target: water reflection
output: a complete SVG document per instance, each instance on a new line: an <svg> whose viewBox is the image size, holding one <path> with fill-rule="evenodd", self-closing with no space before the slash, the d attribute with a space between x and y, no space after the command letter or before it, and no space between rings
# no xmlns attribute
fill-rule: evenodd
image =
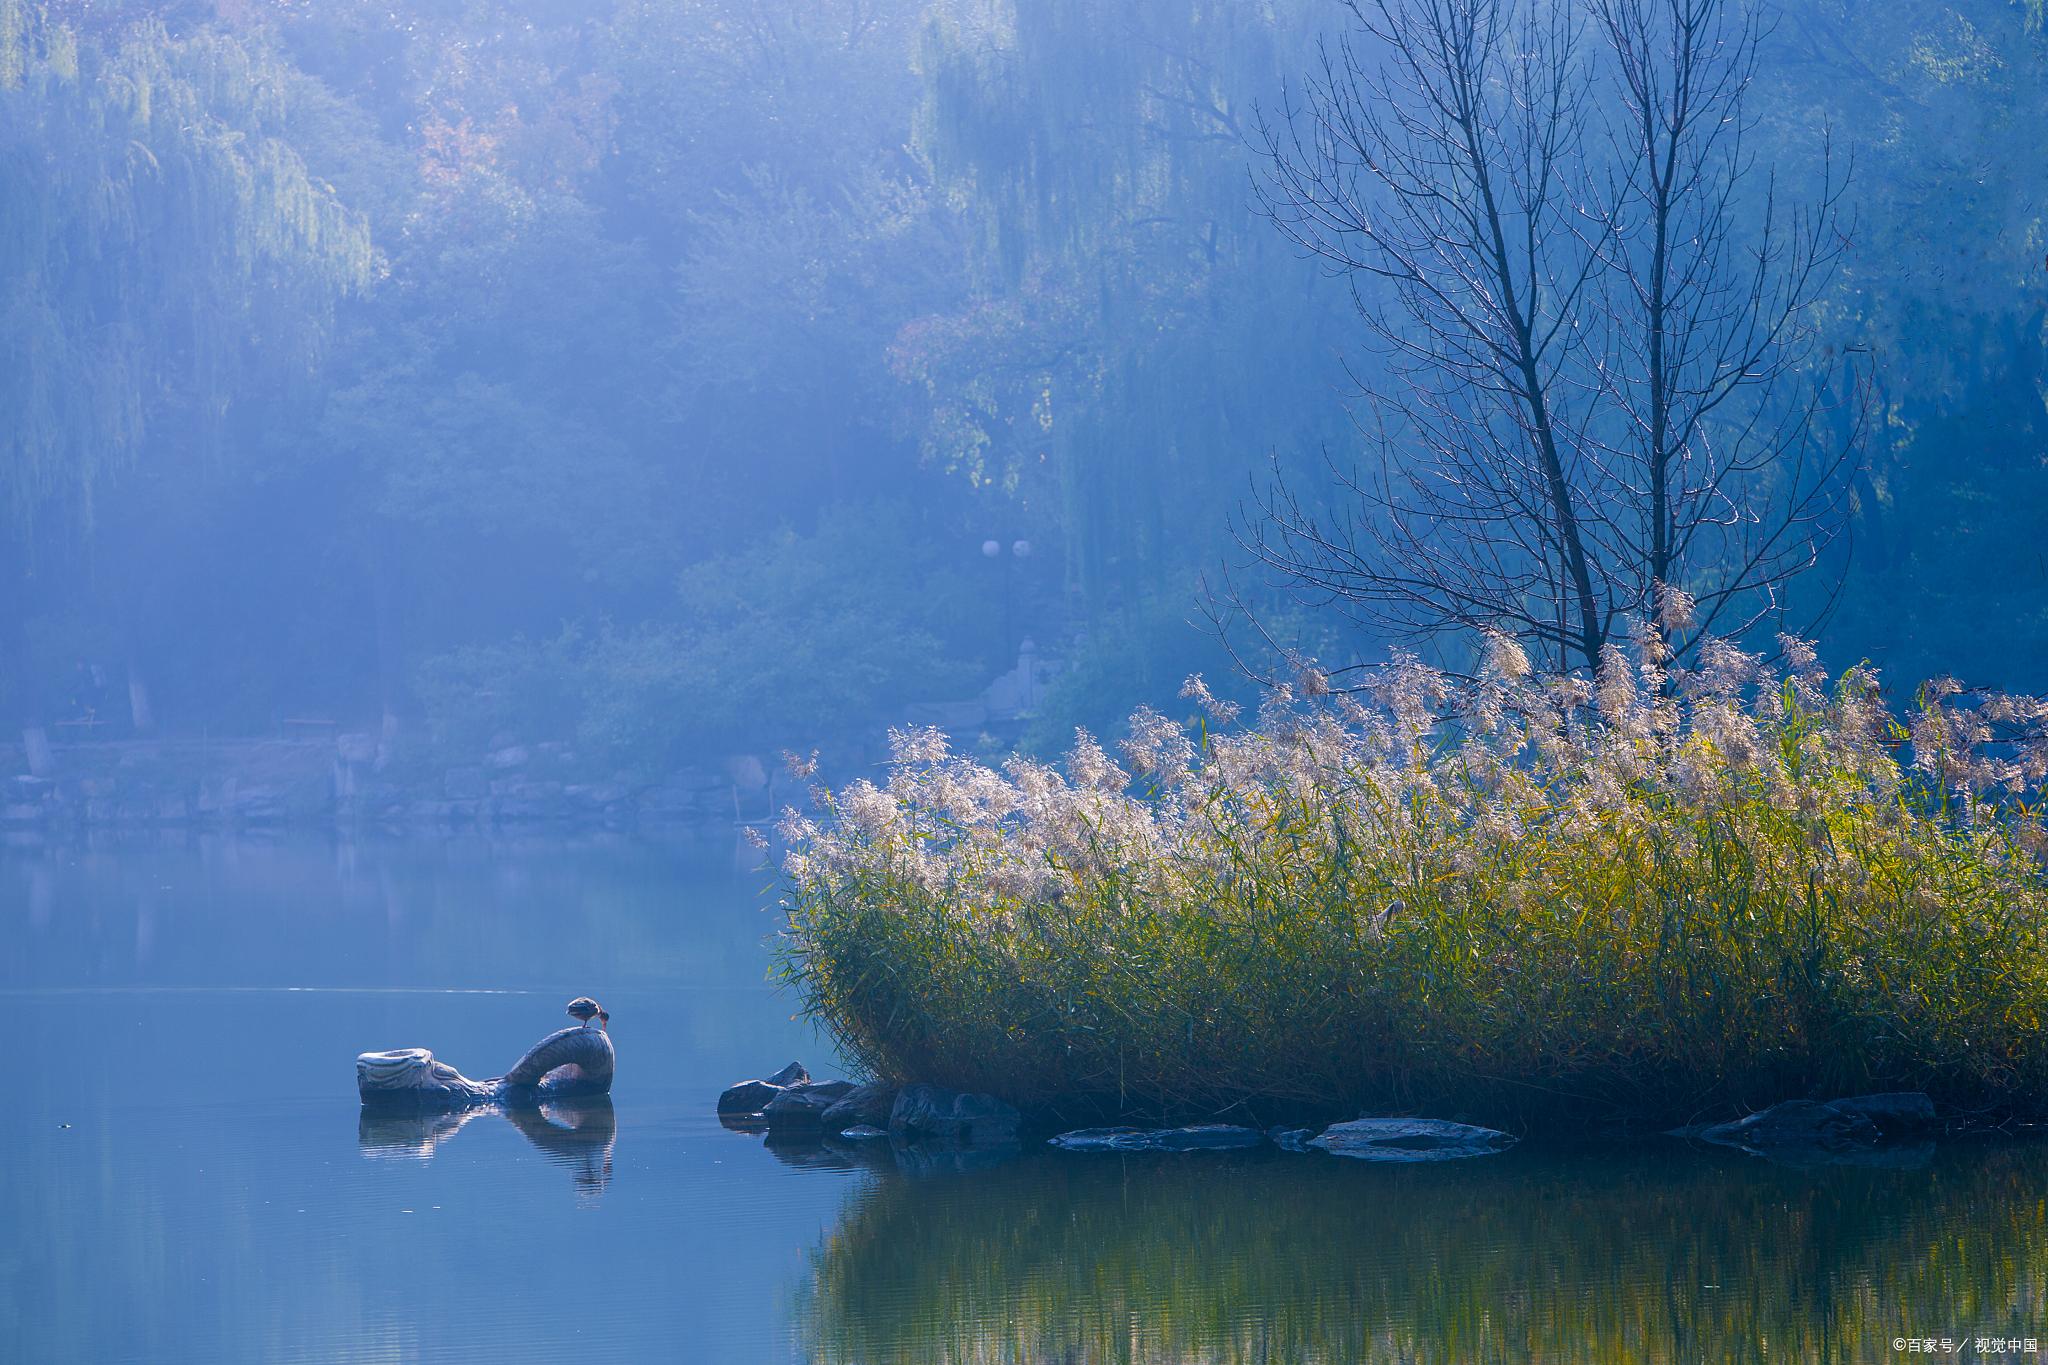
<svg viewBox="0 0 2048 1365"><path fill-rule="evenodd" d="M710 1101L728 1082L795 1057L835 1071L826 1045L765 982L772 917L761 881L730 876L724 847L694 853L624 841L293 839L111 840L0 851L0 978L20 1056L67 1062L20 1069L1 1146L0 1256L0 1361L412 1361L681 1358L693 1362L1583 1360L1821 1359L1895 1359L1891 1339L1909 1332L2048 1338L2044 1149L1941 1145L1916 1169L1791 1169L1726 1151L1555 1155L1526 1149L1451 1169L1363 1167L1322 1158L1091 1158L855 1143L768 1145L718 1127ZM443 1056L490 1059L585 990L627 1021L615 1102L526 1115L364 1116L350 1146L354 1055L375 1039L432 1039ZM192 1037L234 1039L236 1074L264 1077L260 1089L193 1087ZM533 1284L602 1314L534 1314Z"/></svg>
<svg viewBox="0 0 2048 1365"><path fill-rule="evenodd" d="M709 1112L710 1097L769 1057L833 1066L827 1047L768 982L766 877L731 875L728 850L615 838L245 838L177 834L0 845L0 986L20 1057L65 1059L18 1069L0 1149L0 1362L351 1362L680 1358L715 1365L799 1359L787 1342L789 1278L863 1173L796 1172L760 1150L731 1151ZM612 1103L517 1114L361 1116L352 1061L367 1044L431 1039L438 1054L500 1068L586 991L616 1012L621 1064ZM195 1083L193 1038L232 1039L233 1069ZM599 1314L533 1312L536 1283L564 1302L602 1305Z"/></svg>
<svg viewBox="0 0 2048 1365"><path fill-rule="evenodd" d="M578 1193L594 1200L609 1186L617 1127L613 1104L607 1095L580 1100L551 1102L536 1108L508 1108L486 1105L455 1112L420 1113L362 1108L358 1121L358 1143L364 1157L430 1161L441 1146L486 1114L504 1119L552 1163L568 1169Z"/></svg>
<svg viewBox="0 0 2048 1365"><path fill-rule="evenodd" d="M1737 1157L1669 1151L1605 1154L1520 1152L1482 1163L1368 1168L1317 1158L1035 1156L997 1169L929 1180L883 1179L854 1197L837 1229L816 1248L798 1310L810 1357L820 1361L1184 1362L1890 1360L1897 1337L2008 1338L2014 1360L2026 1338L2048 1339L2048 1145L1944 1147L1924 1168L1795 1170Z"/></svg>
<svg viewBox="0 0 2048 1365"><path fill-rule="evenodd" d="M962 1173L1004 1166L1018 1159L1024 1150L1016 1141L967 1146L937 1142L907 1142L892 1136L853 1138L833 1135L764 1133L758 1124L748 1128L721 1115L721 1122L728 1130L762 1132L765 1149L783 1165L802 1170L870 1171L913 1177Z"/></svg>
<svg viewBox="0 0 2048 1365"><path fill-rule="evenodd" d="M552 1163L569 1170L579 1193L594 1199L609 1186L616 1126L611 1100L604 1097L572 1104L550 1104L537 1109L512 1109L505 1116L524 1137Z"/></svg>

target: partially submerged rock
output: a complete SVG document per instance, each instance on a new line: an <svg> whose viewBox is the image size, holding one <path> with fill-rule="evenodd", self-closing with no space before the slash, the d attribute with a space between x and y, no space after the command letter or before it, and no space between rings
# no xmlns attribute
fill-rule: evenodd
<svg viewBox="0 0 2048 1365"><path fill-rule="evenodd" d="M880 1133L903 1143L923 1141L945 1145L990 1146L1016 1142L1022 1115L1013 1107L992 1095L957 1092L923 1084L899 1088L884 1084L856 1085L847 1081L814 1082L801 1064L794 1062L770 1076L735 1083L719 1095L718 1114L726 1127L754 1131L767 1130L772 1141L783 1144L825 1140L836 1134L857 1133L856 1141Z"/></svg>
<svg viewBox="0 0 2048 1365"><path fill-rule="evenodd" d="M784 1087L774 1085L760 1078L736 1083L719 1094L716 1111L721 1115L753 1115L762 1113L769 1103L784 1091Z"/></svg>
<svg viewBox="0 0 2048 1365"><path fill-rule="evenodd" d="M830 1131L843 1132L855 1126L865 1126L885 1130L889 1124L898 1089L890 1085L870 1083L851 1087L824 1114L824 1124Z"/></svg>
<svg viewBox="0 0 2048 1365"><path fill-rule="evenodd" d="M1022 1119L1018 1110L995 1096L980 1093L957 1092L922 1084L903 1087L896 1096L889 1117L888 1129L893 1137L920 1136L950 1143L975 1144L1015 1142Z"/></svg>
<svg viewBox="0 0 2048 1365"><path fill-rule="evenodd" d="M1804 1152L1844 1152L1871 1148L1892 1140L1924 1134L1935 1126L1936 1116L1932 1100L1922 1092L1887 1092L1823 1102L1803 1099L1783 1102L1734 1121L1709 1126L1695 1133L1703 1141L1768 1155Z"/></svg>
<svg viewBox="0 0 2048 1365"><path fill-rule="evenodd" d="M794 1061L768 1077L737 1082L723 1091L718 1099L717 1112L721 1115L750 1115L763 1113L774 1099L785 1090L810 1084L810 1075L800 1062Z"/></svg>
<svg viewBox="0 0 2048 1365"><path fill-rule="evenodd" d="M1161 1152L1184 1152L1245 1149L1262 1145L1265 1137L1259 1130L1225 1124L1204 1124L1173 1128L1151 1129L1124 1127L1073 1130L1050 1139L1050 1145L1072 1151Z"/></svg>
<svg viewBox="0 0 2048 1365"><path fill-rule="evenodd" d="M723 1125L736 1131L766 1132L769 1143L785 1151L807 1145L832 1144L838 1136L851 1140L847 1152L872 1145L876 1137L888 1137L899 1164L924 1165L925 1158L905 1158L904 1151L913 1147L936 1150L969 1147L988 1152L1016 1150L1022 1117L1017 1109L993 1095L957 1092L930 1085L894 1086L876 1083L857 1085L847 1081L815 1082L798 1062L773 1075L730 1085L719 1097L718 1112Z"/></svg>
<svg viewBox="0 0 2048 1365"><path fill-rule="evenodd" d="M760 1115L771 1131L786 1129L793 1130L826 1131L826 1114L852 1087L849 1082L807 1083L782 1089L763 1108Z"/></svg>
<svg viewBox="0 0 2048 1365"><path fill-rule="evenodd" d="M1838 1099L1830 1102L1832 1107L1841 1112L1858 1114L1869 1119L1882 1135L1887 1137L1924 1133L1937 1127L1937 1113L1931 1098L1923 1092L1883 1092L1874 1094Z"/></svg>
<svg viewBox="0 0 2048 1365"><path fill-rule="evenodd" d="M1443 1120L1408 1118L1364 1118L1327 1127L1321 1134L1306 1140L1306 1145L1343 1157L1386 1162L1426 1162L1492 1155L1513 1146L1517 1138L1497 1130Z"/></svg>
<svg viewBox="0 0 2048 1365"><path fill-rule="evenodd" d="M1311 1127L1289 1127L1281 1125L1267 1129L1266 1137L1277 1147L1288 1152L1304 1153L1310 1150L1309 1143L1318 1131Z"/></svg>

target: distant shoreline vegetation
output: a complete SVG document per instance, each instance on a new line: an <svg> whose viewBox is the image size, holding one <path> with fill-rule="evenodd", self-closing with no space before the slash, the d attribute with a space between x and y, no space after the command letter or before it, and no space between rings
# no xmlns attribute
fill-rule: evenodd
<svg viewBox="0 0 2048 1365"><path fill-rule="evenodd" d="M1014 756L998 770L951 755L937 731L897 732L889 778L822 793L815 817L789 816L783 972L854 1065L876 1074L991 1092L1058 1116L1428 1110L1508 1124L1689 1121L1802 1096L1923 1088L1947 1108L1992 1116L2048 1109L2048 883L2037 791L2048 765L2043 702L1929 684L1902 721L1887 708L1867 667L1828 677L1805 642L1784 638L1781 664L1711 640L1681 669L1647 631L1626 651L1609 646L1596 678L1536 679L1512 642L1494 639L1481 674L1464 682L1405 660L1366 690L1336 694L1312 671L1245 723L1190 679L1188 723L1140 708L1117 762L1083 731L1061 767Z"/></svg>

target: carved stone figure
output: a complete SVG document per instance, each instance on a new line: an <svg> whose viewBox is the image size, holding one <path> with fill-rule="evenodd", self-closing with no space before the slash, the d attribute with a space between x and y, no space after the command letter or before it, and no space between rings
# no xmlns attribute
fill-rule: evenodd
<svg viewBox="0 0 2048 1365"><path fill-rule="evenodd" d="M433 1110L458 1110L493 1104L509 1108L532 1108L547 1100L608 1094L615 1071L615 1052L606 1027L610 1015L589 997L578 997L566 1010L581 1023L555 1032L536 1043L501 1077L479 1080L468 1078L421 1047L359 1054L356 1065L360 1098L365 1106Z"/></svg>

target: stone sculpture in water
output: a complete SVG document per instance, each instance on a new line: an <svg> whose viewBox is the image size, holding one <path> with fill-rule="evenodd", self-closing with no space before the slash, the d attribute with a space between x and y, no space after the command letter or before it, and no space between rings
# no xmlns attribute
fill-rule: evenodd
<svg viewBox="0 0 2048 1365"><path fill-rule="evenodd" d="M365 1106L451 1111L494 1104L510 1109L536 1107L544 1101L609 1094L615 1068L615 1053L606 1025L610 1016L592 998L580 997L569 1004L566 1011L581 1022L540 1039L504 1076L481 1080L469 1079L422 1047L360 1053L356 1062L359 1094Z"/></svg>

